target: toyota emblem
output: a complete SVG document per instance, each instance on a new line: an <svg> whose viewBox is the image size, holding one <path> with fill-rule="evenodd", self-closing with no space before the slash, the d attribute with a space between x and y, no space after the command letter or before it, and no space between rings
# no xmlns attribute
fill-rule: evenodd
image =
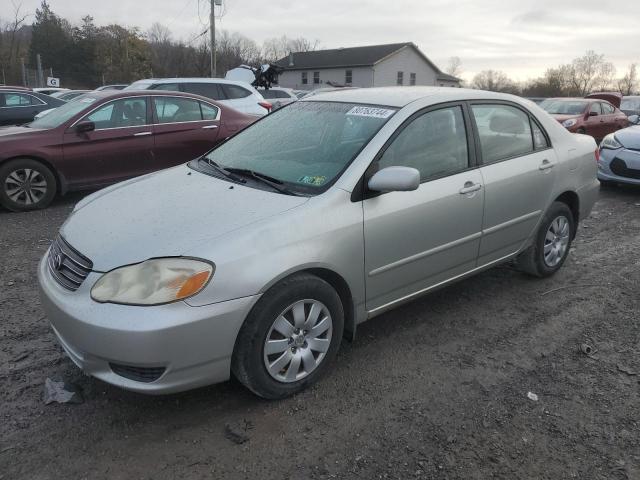
<svg viewBox="0 0 640 480"><path fill-rule="evenodd" d="M54 268L59 271L62 268L63 264L63 258L61 254L57 253L56 253L53 260Z"/></svg>

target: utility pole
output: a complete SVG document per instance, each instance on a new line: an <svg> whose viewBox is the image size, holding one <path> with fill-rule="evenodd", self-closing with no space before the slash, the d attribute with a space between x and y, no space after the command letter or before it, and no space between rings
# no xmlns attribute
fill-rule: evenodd
<svg viewBox="0 0 640 480"><path fill-rule="evenodd" d="M210 13L210 45L211 77L214 78L217 76L217 68L216 61L217 63L216 52L215 25L215 5L222 5L222 0L210 0L210 4L211 8Z"/></svg>
<svg viewBox="0 0 640 480"><path fill-rule="evenodd" d="M21 64L22 78L23 86L28 86L26 70L24 59L25 58L21 58Z"/></svg>
<svg viewBox="0 0 640 480"><path fill-rule="evenodd" d="M38 74L37 81L37 86L40 87L44 87L44 79L42 65L41 59L41 55L37 53L36 57L37 65L37 76Z"/></svg>

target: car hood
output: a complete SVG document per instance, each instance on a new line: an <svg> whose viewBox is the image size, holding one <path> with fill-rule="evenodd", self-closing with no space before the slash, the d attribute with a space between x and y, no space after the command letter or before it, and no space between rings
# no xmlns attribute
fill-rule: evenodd
<svg viewBox="0 0 640 480"><path fill-rule="evenodd" d="M68 243L93 262L95 271L104 272L120 266L139 262L155 257L183 255L194 247L251 224L299 206L306 202L309 198L285 195L239 185L198 172L182 165L117 185L96 193L82 201L61 229L61 233Z"/></svg>
<svg viewBox="0 0 640 480"><path fill-rule="evenodd" d="M640 126L632 126L615 132L615 136L618 141L626 148L636 150L640 150Z"/></svg>
<svg viewBox="0 0 640 480"><path fill-rule="evenodd" d="M613 105L617 108L619 108L621 104L621 101L623 97L620 93L616 92L602 92L598 93L588 94L585 98L598 99L607 101Z"/></svg>
<svg viewBox="0 0 640 480"><path fill-rule="evenodd" d="M0 127L0 140L11 140L20 136L32 134L35 130L27 127L19 126L9 126L7 127Z"/></svg>
<svg viewBox="0 0 640 480"><path fill-rule="evenodd" d="M551 116L559 122L561 123L569 119L574 119L578 120L583 116L581 115L577 115L557 114L551 114Z"/></svg>

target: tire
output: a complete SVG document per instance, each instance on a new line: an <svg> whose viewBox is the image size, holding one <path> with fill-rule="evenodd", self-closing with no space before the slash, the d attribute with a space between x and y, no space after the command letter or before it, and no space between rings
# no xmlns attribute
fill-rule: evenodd
<svg viewBox="0 0 640 480"><path fill-rule="evenodd" d="M339 349L344 327L344 311L339 295L328 283L314 275L303 273L289 277L268 290L252 309L240 331L235 344L232 360L232 372L239 381L258 396L268 399L281 399L302 391L323 375ZM308 320L298 334L296 328L303 324L295 322L294 309L298 314L298 318ZM315 323L310 317L312 312L320 312ZM315 328L305 329L316 324Z"/></svg>
<svg viewBox="0 0 640 480"><path fill-rule="evenodd" d="M9 210L16 212L35 210L47 207L55 197L57 189L57 183L56 178L52 171L42 163L32 159L23 158L12 160L0 166L0 204Z"/></svg>
<svg viewBox="0 0 640 480"><path fill-rule="evenodd" d="M567 204L560 202L554 202L544 216L535 237L534 244L516 258L516 266L525 273L541 278L548 277L556 273L563 265L569 253L576 228L573 215ZM552 255L555 250L556 256Z"/></svg>

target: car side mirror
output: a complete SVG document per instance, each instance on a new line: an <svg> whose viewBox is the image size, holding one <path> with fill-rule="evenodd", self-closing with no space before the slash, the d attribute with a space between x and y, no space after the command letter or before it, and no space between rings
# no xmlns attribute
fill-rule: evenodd
<svg viewBox="0 0 640 480"><path fill-rule="evenodd" d="M600 115L596 112L590 111L588 115L590 117L595 116L597 116Z"/></svg>
<svg viewBox="0 0 640 480"><path fill-rule="evenodd" d="M380 192L409 191L416 190L420 184L420 172L415 168L399 166L393 166L382 169L373 175L368 182L368 188L373 191Z"/></svg>
<svg viewBox="0 0 640 480"><path fill-rule="evenodd" d="M95 129L95 123L90 121L83 121L75 125L75 131L78 133L85 133L96 130Z"/></svg>
<svg viewBox="0 0 640 480"><path fill-rule="evenodd" d="M640 124L640 116L638 115L632 115L628 117L628 121L632 124L636 125Z"/></svg>

